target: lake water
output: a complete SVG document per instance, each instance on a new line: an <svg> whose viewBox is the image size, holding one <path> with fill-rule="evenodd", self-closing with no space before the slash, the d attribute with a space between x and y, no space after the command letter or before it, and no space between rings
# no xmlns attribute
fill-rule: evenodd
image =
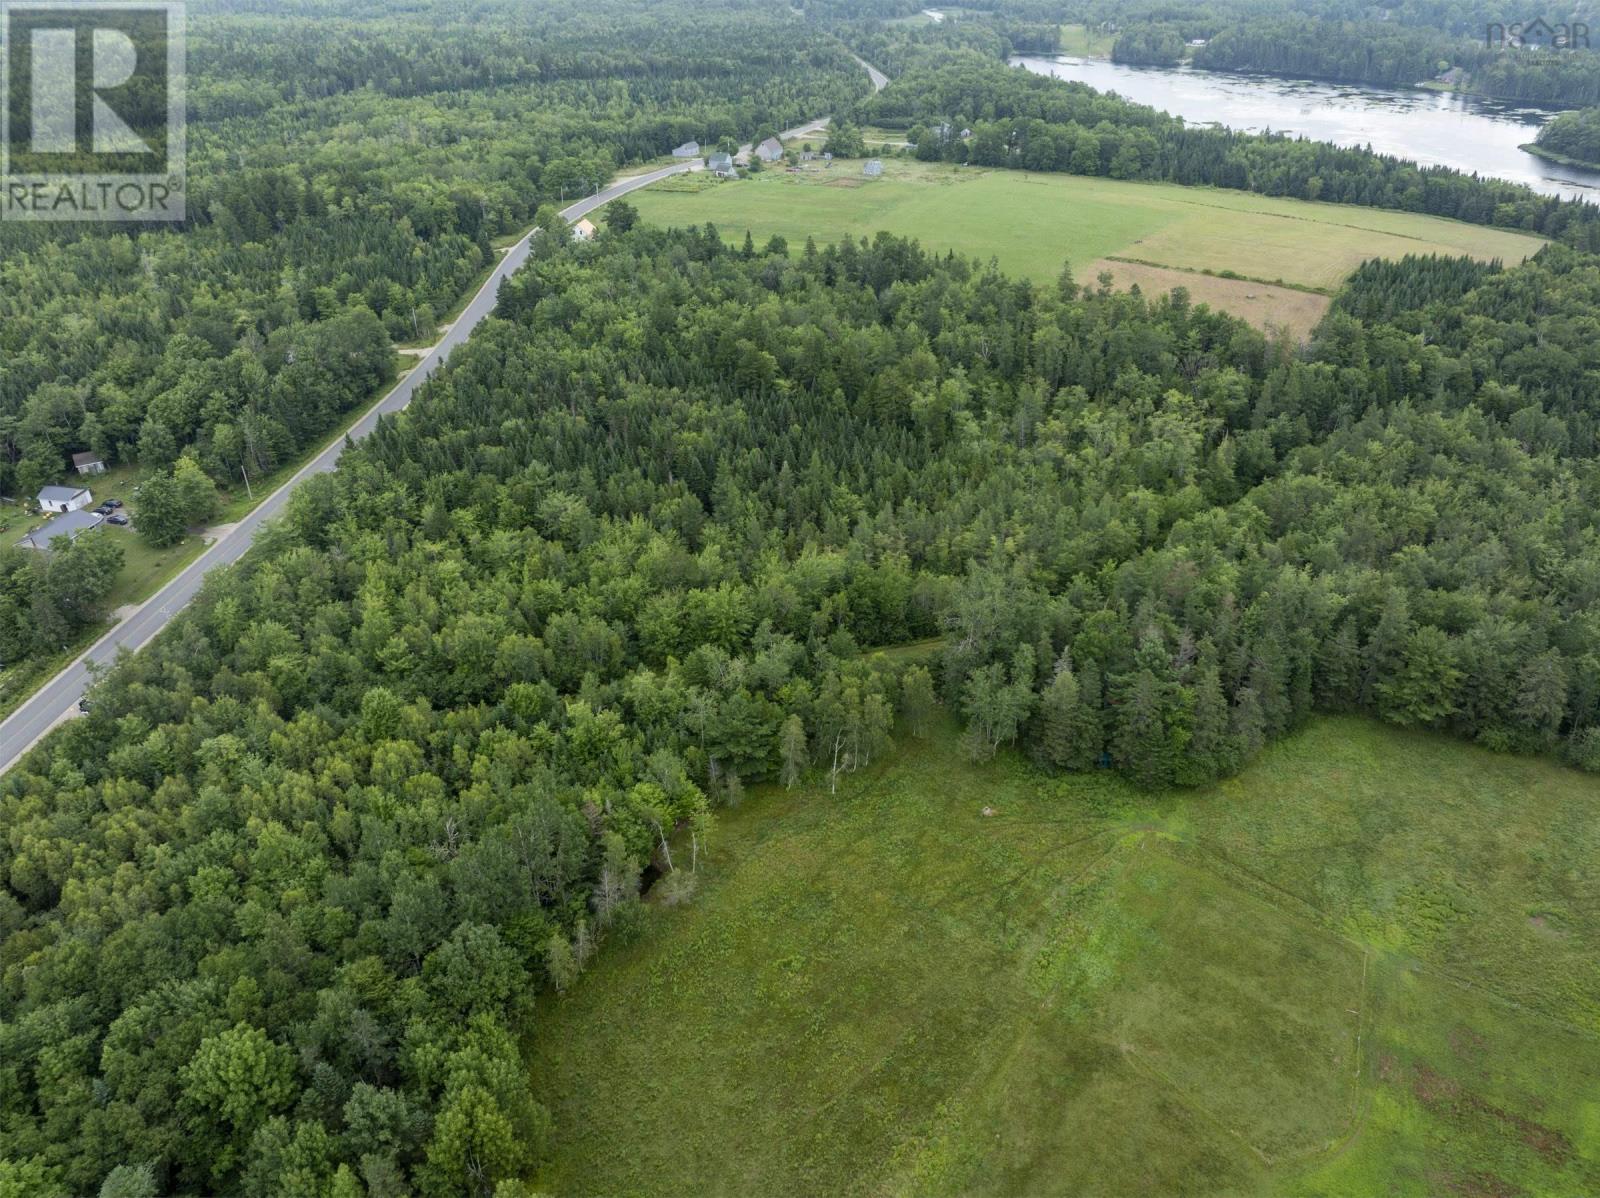
<svg viewBox="0 0 1600 1198"><path fill-rule="evenodd" d="M1168 112L1192 124L1216 124L1248 132L1281 132L1352 147L1367 146L1379 153L1523 183L1543 193L1600 202L1600 173L1553 164L1517 148L1532 139L1553 111L1518 104L1423 90L1391 90L1361 86L1170 68L1128 66L1100 59L1020 57L1012 61L1036 72L1080 82Z"/></svg>

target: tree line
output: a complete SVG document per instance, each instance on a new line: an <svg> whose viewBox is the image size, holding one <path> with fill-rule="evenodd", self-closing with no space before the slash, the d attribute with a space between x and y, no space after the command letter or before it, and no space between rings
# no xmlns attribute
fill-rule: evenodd
<svg viewBox="0 0 1600 1198"><path fill-rule="evenodd" d="M1590 249L1600 247L1600 206L1538 194L1524 186L1305 139L1186 125L1182 120L1082 85L1005 67L972 51L912 50L915 66L857 107L862 122L926 131L942 124L973 130L971 139L924 137L917 139L917 157L1009 169L1049 171L1223 187L1263 194L1403 210L1534 232Z"/></svg>
<svg viewBox="0 0 1600 1198"><path fill-rule="evenodd" d="M1542 127L1536 139L1538 149L1560 157L1600 168L1600 106L1561 114Z"/></svg>
<svg viewBox="0 0 1600 1198"><path fill-rule="evenodd" d="M0 494L26 502L81 450L162 478L187 454L218 484L236 489L293 461L394 375L393 342L424 344L495 257L494 240L529 226L540 204L568 202L603 185L619 165L654 158L685 140L740 139L843 107L870 88L864 72L842 48L791 21L735 5L708 25L697 7L657 6L647 18L615 2L571 8L476 0L458 12L415 14L385 4L316 6L316 20L228 7L196 14L190 39L189 222L177 228L5 224L0 230ZM35 643L54 645L54 628L41 625ZM23 636L4 660L29 656ZM0 625L15 623L15 610L0 610Z"/></svg>

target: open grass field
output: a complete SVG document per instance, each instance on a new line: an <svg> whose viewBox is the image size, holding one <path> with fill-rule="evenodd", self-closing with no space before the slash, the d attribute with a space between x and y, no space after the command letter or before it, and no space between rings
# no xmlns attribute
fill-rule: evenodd
<svg viewBox="0 0 1600 1198"><path fill-rule="evenodd" d="M1062 24L1060 28L1060 46L1059 53L1063 55L1085 57L1109 57L1115 38L1114 34L1097 29L1091 29L1081 24Z"/></svg>
<svg viewBox="0 0 1600 1198"><path fill-rule="evenodd" d="M830 796L821 788L761 792L724 818L692 903L649 906L642 937L608 949L568 995L543 1004L532 1048L536 1085L557 1119L557 1154L538 1182L555 1195L1600 1195L1600 791L1593 778L1359 720L1325 719L1271 750L1240 778L1188 795L1152 800L1105 776L1052 778L1011 757L976 767L947 747L953 737L910 743Z"/></svg>
<svg viewBox="0 0 1600 1198"><path fill-rule="evenodd" d="M1258 303L1247 305L1230 289L1214 289L1205 299L1262 325L1276 323L1303 329L1308 308L1326 308L1266 286L1277 283L1331 293L1363 259L1440 252L1519 262L1543 245L1539 238L1426 216L1252 195L1240 192L1079 176L965 168L890 158L880 179L862 179L859 162L844 162L798 175L772 170L735 182L685 181L644 189L632 199L646 220L671 225L712 223L735 243L749 230L760 242L776 232L798 247L809 236L824 242L886 230L918 239L927 248L996 259L1004 271L1042 281L1052 279L1069 262L1080 281L1090 281L1105 258L1137 259L1142 264L1191 272L1232 272L1257 284ZM1273 308L1286 310L1274 321Z"/></svg>

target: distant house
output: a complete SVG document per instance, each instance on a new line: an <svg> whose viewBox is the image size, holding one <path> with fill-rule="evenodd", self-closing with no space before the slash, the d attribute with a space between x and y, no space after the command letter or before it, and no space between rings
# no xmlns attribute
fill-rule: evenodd
<svg viewBox="0 0 1600 1198"><path fill-rule="evenodd" d="M1207 45L1207 39L1203 38L1193 38L1188 41L1189 47L1199 48Z"/></svg>
<svg viewBox="0 0 1600 1198"><path fill-rule="evenodd" d="M866 161L863 168L863 175L867 177L878 177L882 175L883 171L883 164L881 160L874 158Z"/></svg>
<svg viewBox="0 0 1600 1198"><path fill-rule="evenodd" d="M81 475L97 475L105 473L106 467L100 455L92 452L84 452L72 454L72 462L77 472Z"/></svg>
<svg viewBox="0 0 1600 1198"><path fill-rule="evenodd" d="M754 155L765 163L776 162L784 156L784 149L781 142L775 138L767 138L754 148Z"/></svg>
<svg viewBox="0 0 1600 1198"><path fill-rule="evenodd" d="M732 156L725 152L717 152L710 155L708 162L709 169L720 177L732 177L736 174Z"/></svg>
<svg viewBox="0 0 1600 1198"><path fill-rule="evenodd" d="M575 241L589 241L597 234L597 227L586 218L580 218L572 227L572 236Z"/></svg>
<svg viewBox="0 0 1600 1198"><path fill-rule="evenodd" d="M833 156L832 151L823 151L821 155L823 161L831 163Z"/></svg>
<svg viewBox="0 0 1600 1198"><path fill-rule="evenodd" d="M694 158L700 156L700 146L697 141L691 140L672 150L672 156L681 159Z"/></svg>
<svg viewBox="0 0 1600 1198"><path fill-rule="evenodd" d="M807 150L803 150L800 155L801 162L808 162L814 160L817 156L816 151Z"/></svg>
<svg viewBox="0 0 1600 1198"><path fill-rule="evenodd" d="M70 510L53 518L37 529L24 536L17 544L19 548L42 550L47 550L52 539L63 536L74 539L82 533L98 526L104 518L96 512L79 510Z"/></svg>
<svg viewBox="0 0 1600 1198"><path fill-rule="evenodd" d="M1537 17L1523 25L1513 41L1513 45L1520 47L1548 48L1552 45L1559 43L1560 38L1556 31L1541 17Z"/></svg>
<svg viewBox="0 0 1600 1198"><path fill-rule="evenodd" d="M65 513L79 510L89 506L92 502L92 495L88 489L68 486L52 486L45 486L39 491L36 500L41 511L52 513Z"/></svg>
<svg viewBox="0 0 1600 1198"><path fill-rule="evenodd" d="M959 138L964 141L972 138L973 134L972 130L969 128L963 128L959 134Z"/></svg>

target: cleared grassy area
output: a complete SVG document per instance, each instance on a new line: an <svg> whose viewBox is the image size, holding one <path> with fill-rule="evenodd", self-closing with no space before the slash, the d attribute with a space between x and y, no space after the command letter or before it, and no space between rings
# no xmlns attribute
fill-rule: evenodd
<svg viewBox="0 0 1600 1198"><path fill-rule="evenodd" d="M1192 301L1227 311L1261 328L1283 327L1296 340L1306 339L1331 306L1331 296L1283 286L1108 258L1087 265L1078 281L1097 285L1100 272L1111 273L1113 289L1125 290L1137 285L1144 294L1163 294L1181 286L1189 292Z"/></svg>
<svg viewBox="0 0 1600 1198"><path fill-rule="evenodd" d="M1076 176L965 168L889 158L882 178L865 179L859 162L844 162L798 174L772 170L735 182L642 190L633 200L645 219L668 226L712 223L735 243L749 230L760 241L777 232L798 246L810 235L820 243L887 230L919 240L925 247L995 258L1004 271L1041 280L1053 279L1066 261L1084 278L1090 265L1110 256L1193 272L1230 270L1249 279L1332 292L1363 259L1442 252L1519 262L1544 244L1535 237L1426 216L1252 195L1239 192Z"/></svg>
<svg viewBox="0 0 1600 1198"><path fill-rule="evenodd" d="M724 818L690 905L649 905L644 933L633 945L611 945L569 995L544 1003L532 1047L534 1081L557 1118L557 1154L538 1181L553 1194L1239 1195L1600 1194L1600 922L1593 862L1600 851L1600 787L1584 775L1352 719L1327 719L1272 749L1242 777L1193 794L1152 800L1105 776L1053 778L1012 757L975 767L951 749L952 733L907 745L830 797L823 788L763 792Z"/></svg>
<svg viewBox="0 0 1600 1198"><path fill-rule="evenodd" d="M1062 55L1085 57L1109 57L1116 34L1092 30L1081 24L1062 24L1060 28L1060 51Z"/></svg>

